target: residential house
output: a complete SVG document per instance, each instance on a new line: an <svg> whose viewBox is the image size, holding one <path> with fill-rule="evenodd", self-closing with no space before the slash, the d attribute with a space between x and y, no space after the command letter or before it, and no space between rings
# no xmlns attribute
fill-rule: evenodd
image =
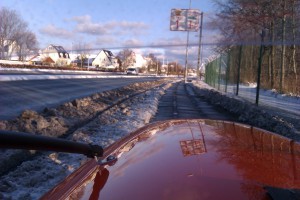
<svg viewBox="0 0 300 200"><path fill-rule="evenodd" d="M35 55L28 60L30 64L37 65L42 65L42 59L40 55L41 54L37 54Z"/></svg>
<svg viewBox="0 0 300 200"><path fill-rule="evenodd" d="M62 46L58 46L51 44L46 49L42 50L42 51L40 54L42 58L42 60L51 60L49 59L50 57L53 62L54 60L54 64L59 66L68 65L72 62L71 61L69 54Z"/></svg>
<svg viewBox="0 0 300 200"><path fill-rule="evenodd" d="M134 67L142 68L143 67L147 67L148 65L147 59L140 54L136 54L135 57L135 62Z"/></svg>
<svg viewBox="0 0 300 200"><path fill-rule="evenodd" d="M11 40L2 40L0 46L0 59L7 60L18 60L18 54L17 56L18 47L17 43L15 41Z"/></svg>
<svg viewBox="0 0 300 200"><path fill-rule="evenodd" d="M92 63L92 67L93 66L105 69L117 68L119 66L118 61L118 59L114 56L112 52L108 50L101 50L97 56L95 58Z"/></svg>
<svg viewBox="0 0 300 200"><path fill-rule="evenodd" d="M127 56L123 62L123 66L126 68L131 67L139 68L146 67L148 66L148 62L146 58L144 58L141 54L135 53L133 50L130 54L130 55Z"/></svg>
<svg viewBox="0 0 300 200"><path fill-rule="evenodd" d="M75 65L79 66L79 67L83 66L81 67L92 67L92 62L93 62L95 58L83 58L85 59L80 60L82 59L76 59L71 61L72 64Z"/></svg>

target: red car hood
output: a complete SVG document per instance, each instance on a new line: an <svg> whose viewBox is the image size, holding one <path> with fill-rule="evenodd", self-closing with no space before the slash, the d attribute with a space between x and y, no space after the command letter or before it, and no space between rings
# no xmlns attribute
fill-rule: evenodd
<svg viewBox="0 0 300 200"><path fill-rule="evenodd" d="M44 195L43 199L63 199L67 198L78 199L180 199L268 199L264 186L300 189L300 147L299 143L266 131L237 123L211 120L172 120L151 124L133 133L121 141L116 143L105 150L105 155L114 155L118 157L118 161L112 166L102 166L92 159L88 162L51 191Z"/></svg>

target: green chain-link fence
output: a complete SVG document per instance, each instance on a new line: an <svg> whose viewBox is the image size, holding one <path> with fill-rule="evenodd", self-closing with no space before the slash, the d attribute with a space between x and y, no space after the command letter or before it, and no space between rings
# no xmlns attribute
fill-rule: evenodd
<svg viewBox="0 0 300 200"><path fill-rule="evenodd" d="M266 95L266 93L275 98L271 99L268 99L269 102L278 102L277 100L288 99L284 97L289 97L295 101L289 101L289 107L291 102L296 102L295 106L299 106L300 84L299 78L300 76L300 63L294 63L290 55L286 55L284 67L281 66L280 47L262 46L235 46L228 49L217 56L205 65L205 82L211 86L223 92L231 93L245 98L251 102L258 104L262 102L260 95ZM264 100L266 103L266 96Z"/></svg>

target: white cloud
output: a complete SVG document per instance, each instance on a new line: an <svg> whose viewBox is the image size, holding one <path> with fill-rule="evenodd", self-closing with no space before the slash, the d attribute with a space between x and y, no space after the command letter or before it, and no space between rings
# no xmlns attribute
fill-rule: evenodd
<svg viewBox="0 0 300 200"><path fill-rule="evenodd" d="M79 25L78 23L75 29L75 31L80 32L78 33L83 33L93 35L103 35L108 34L107 28L106 30L101 24L93 23L80 23Z"/></svg>
<svg viewBox="0 0 300 200"><path fill-rule="evenodd" d="M85 16L76 16L68 20L69 22L69 20L73 21L77 21L75 22L82 24L83 23L87 23L91 21L91 16L87 15L83 15Z"/></svg>
<svg viewBox="0 0 300 200"><path fill-rule="evenodd" d="M95 40L95 44L100 45L113 45L117 44L117 40L118 41L115 37L109 36L101 36L103 37L99 37Z"/></svg>
<svg viewBox="0 0 300 200"><path fill-rule="evenodd" d="M154 51L157 49L163 49L164 51L163 55L156 55L160 58L162 58L162 56L169 61L177 61L183 64L185 63L186 51L186 37L173 37L171 38L161 38L155 41L154 41L149 45L153 47L154 48L149 49L149 52ZM199 39L192 34L190 34L189 42L188 55L188 63L189 63L195 66L195 62L196 64L198 60L198 57ZM208 56L210 55L212 50L211 50L213 46L209 44L209 45L205 44L202 48L202 49L201 53L203 58ZM209 37L209 42L213 41L214 40L212 35L209 35L204 38ZM206 41L206 39L204 40L201 41Z"/></svg>
<svg viewBox="0 0 300 200"><path fill-rule="evenodd" d="M103 25L99 23L93 23L90 15L85 15L83 16L77 16L73 17L70 19L68 19L68 21L72 21L76 22L75 31L75 32L87 34L92 35L102 35L107 34L107 31Z"/></svg>
<svg viewBox="0 0 300 200"><path fill-rule="evenodd" d="M62 38L69 38L73 36L73 33L67 30L61 28L55 27L56 26L50 24L45 27L41 29L40 28L40 33L43 34L53 37Z"/></svg>
<svg viewBox="0 0 300 200"><path fill-rule="evenodd" d="M186 53L186 49L184 48L175 48L177 49L172 49L167 51L167 54L171 54L177 56L175 55L179 56L178 55L182 56L180 55L185 55Z"/></svg>
<svg viewBox="0 0 300 200"><path fill-rule="evenodd" d="M159 46L163 47L167 48L165 47L170 47L185 46L187 41L182 38L176 37L172 37L174 38L161 38L151 43L150 46Z"/></svg>
<svg viewBox="0 0 300 200"><path fill-rule="evenodd" d="M75 31L80 33L92 35L123 35L128 34L135 35L144 32L148 27L145 23L141 22L121 21L98 22L93 22L91 16L89 15L86 15L82 16L76 16L70 19L67 20L76 22L76 24Z"/></svg>
<svg viewBox="0 0 300 200"><path fill-rule="evenodd" d="M121 21L110 21L105 24L105 27L109 29L117 29L119 28L123 30L140 30L147 29L148 27L145 23L141 22L137 22Z"/></svg>
<svg viewBox="0 0 300 200"><path fill-rule="evenodd" d="M123 44L124 46L130 48L135 47L142 46L142 42L136 39L128 39L130 40L126 40Z"/></svg>
<svg viewBox="0 0 300 200"><path fill-rule="evenodd" d="M184 62L183 59L185 58L186 48L186 39L184 38L177 37L174 37L170 38L161 38L151 43L150 46L153 46L153 49L148 50L151 52L156 52L155 54L157 58L161 59L160 60L164 59L165 61L167 60L170 62L175 61Z"/></svg>

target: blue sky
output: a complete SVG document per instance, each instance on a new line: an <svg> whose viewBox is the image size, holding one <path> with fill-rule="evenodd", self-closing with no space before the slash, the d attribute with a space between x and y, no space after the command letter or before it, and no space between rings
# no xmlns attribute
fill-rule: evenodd
<svg viewBox="0 0 300 200"><path fill-rule="evenodd" d="M94 0L1 0L0 6L16 10L24 21L28 23L30 30L36 34L41 49L45 48L50 44L60 45L70 51L80 46L89 49L96 49L96 51L105 48L110 49L116 53L122 49L129 47L141 46L145 47L150 46L186 44L187 32L170 31L170 19L171 9L175 8L184 9L189 8L190 0L118 0L114 1ZM160 58L164 57L172 62L175 58L181 62L185 56L185 46L173 48L139 48L135 50L143 54L154 53ZM204 28L202 41L205 43L211 42L213 37L205 28L205 24L214 13L214 5L212 0L191 0L191 8L198 9L204 13ZM197 36L198 32L190 32L190 43L196 44L198 40ZM189 52L190 57L193 59L197 53L197 47L190 47ZM206 54L207 50L203 48ZM120 49L114 47L122 47Z"/></svg>

